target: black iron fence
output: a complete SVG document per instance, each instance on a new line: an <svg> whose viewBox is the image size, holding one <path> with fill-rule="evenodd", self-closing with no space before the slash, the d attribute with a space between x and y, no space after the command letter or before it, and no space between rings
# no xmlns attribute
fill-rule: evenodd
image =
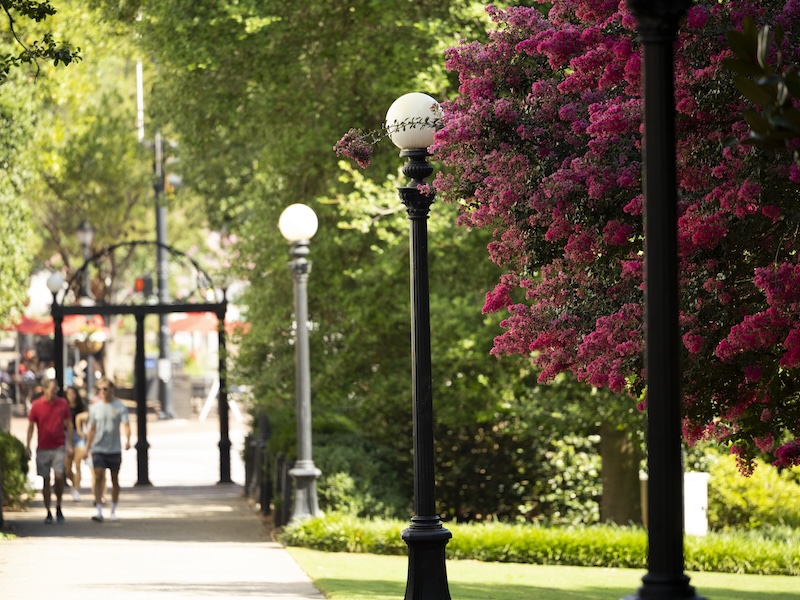
<svg viewBox="0 0 800 600"><path fill-rule="evenodd" d="M293 486L289 471L294 463L286 458L283 453L271 454L268 445L269 433L268 420L261 418L256 435L247 436L245 443L244 461L245 465L245 494L257 504L261 513L265 515L272 515L273 523L277 528L287 524L291 515L291 506Z"/></svg>

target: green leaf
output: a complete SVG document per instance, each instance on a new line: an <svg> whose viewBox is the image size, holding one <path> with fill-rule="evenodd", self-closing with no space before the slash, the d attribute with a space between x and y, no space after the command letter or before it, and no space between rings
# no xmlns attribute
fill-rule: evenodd
<svg viewBox="0 0 800 600"><path fill-rule="evenodd" d="M785 83L791 95L795 97L800 98L800 74L793 72L787 72L785 75Z"/></svg>
<svg viewBox="0 0 800 600"><path fill-rule="evenodd" d="M743 34L748 41L751 47L755 47L757 42L758 31L754 19L750 16L746 16L743 22Z"/></svg>
<svg viewBox="0 0 800 600"><path fill-rule="evenodd" d="M763 106L771 104L775 102L775 95L768 89L761 86L749 79L738 75L735 79L735 83L737 87L746 98L758 105Z"/></svg>
<svg viewBox="0 0 800 600"><path fill-rule="evenodd" d="M771 128L768 122L763 117L761 114L753 110L744 111L744 117L752 131L759 136L764 137L769 135Z"/></svg>
<svg viewBox="0 0 800 600"><path fill-rule="evenodd" d="M736 74L746 76L752 76L756 77L765 75L765 71L758 65L750 61L738 58L723 59L723 65L729 70Z"/></svg>
<svg viewBox="0 0 800 600"><path fill-rule="evenodd" d="M783 117L786 123L786 126L796 131L800 131L800 110L792 108L786 109L783 113Z"/></svg>
<svg viewBox="0 0 800 600"><path fill-rule="evenodd" d="M788 88L782 80L776 87L776 98L778 106L783 107L791 103L791 98L788 92Z"/></svg>
<svg viewBox="0 0 800 600"><path fill-rule="evenodd" d="M769 34L769 26L766 25L758 31L757 42L757 59L759 64L764 70L768 71L767 55L768 53L770 41Z"/></svg>
<svg viewBox="0 0 800 600"><path fill-rule="evenodd" d="M734 31L730 31L726 36L730 47L733 52L742 59L748 62L755 64L755 44L750 44L746 36L742 32Z"/></svg>
<svg viewBox="0 0 800 600"><path fill-rule="evenodd" d="M774 33L774 37L776 45L779 46L783 42L784 36L784 28L780 25L776 25Z"/></svg>

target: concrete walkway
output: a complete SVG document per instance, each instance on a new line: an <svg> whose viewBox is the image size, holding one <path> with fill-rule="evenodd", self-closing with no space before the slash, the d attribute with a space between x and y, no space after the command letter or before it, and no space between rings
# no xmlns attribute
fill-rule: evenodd
<svg viewBox="0 0 800 600"><path fill-rule="evenodd" d="M150 486L137 486L136 450L124 452L120 480L123 487L117 513L121 521L97 523L90 520L94 512L88 488L91 481L87 467L83 468L82 499L76 503L68 493L63 499L64 524L44 524L45 510L39 490L31 508L24 512L5 512L6 530L18 538L0 542L0 596L5 600L29 600L49 596L64 600L134 600L161 598L229 598L320 599L324 598L282 546L271 540L267 525L243 495L244 468L241 459L245 430L244 425L231 420L231 476L235 483L219 485L219 423L214 417L202 423L195 420L148 421L149 467ZM27 422L24 418L13 417L11 431L24 442ZM32 475L38 491L42 480ZM135 444L136 423L132 423Z"/></svg>

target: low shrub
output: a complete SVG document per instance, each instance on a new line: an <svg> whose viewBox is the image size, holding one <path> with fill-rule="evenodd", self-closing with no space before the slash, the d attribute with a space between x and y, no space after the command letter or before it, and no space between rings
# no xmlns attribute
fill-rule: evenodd
<svg viewBox="0 0 800 600"><path fill-rule="evenodd" d="M350 431L337 431L332 423L328 423L327 430L315 435L315 461L323 474L318 483L320 509L329 512L339 512L364 517L398 518L408 513L409 508L408 491L404 490L397 479L385 477L385 473L393 471L391 465L387 464L364 440L357 437Z"/></svg>
<svg viewBox="0 0 800 600"><path fill-rule="evenodd" d="M746 477L739 473L735 457L731 455L716 454L709 457L709 486L708 513L709 525L712 529L719 530L730 528L761 528L765 526L787 526L795 528L800 527L800 503L796 502L800 494L800 486L797 482L795 474L788 470L779 471L770 465L759 460L752 475Z"/></svg>
<svg viewBox="0 0 800 600"><path fill-rule="evenodd" d="M27 479L28 467L28 460L25 446L18 438L7 432L0 432L0 468L2 472L3 487L2 492L4 506L23 506L29 502L33 491Z"/></svg>
<svg viewBox="0 0 800 600"><path fill-rule="evenodd" d="M507 524L495 522L475 524L446 523L453 536L445 549L449 559L471 559L492 562L508 562L550 565L601 566L609 568L646 568L647 534L643 528L597 525L586 527L549 527L527 524ZM789 528L778 530L770 530L760 535L754 531L713 533L703 537L686 537L686 571L707 571L772 575L800 575L800 532ZM409 523L400 521L359 519L353 516L334 513L324 516L293 523L280 534L283 544L336 552L359 552L379 554L406 554L407 548L400 536Z"/></svg>

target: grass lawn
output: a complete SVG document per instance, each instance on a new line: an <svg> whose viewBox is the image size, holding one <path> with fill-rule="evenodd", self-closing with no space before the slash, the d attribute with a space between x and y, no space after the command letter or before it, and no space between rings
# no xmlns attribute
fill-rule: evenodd
<svg viewBox="0 0 800 600"><path fill-rule="evenodd" d="M635 592L641 584L642 571L630 569L613 569L547 566L450 560L447 564L449 587L453 600L519 600L523 598L535 598L539 600L607 600L620 599ZM330 553L301 548L288 547L290 553L329 600L397 600L404 595L408 559L404 556L384 556L368 554ZM711 573L689 573L698 594L712 600L796 600L800 595L800 577L742 575Z"/></svg>

